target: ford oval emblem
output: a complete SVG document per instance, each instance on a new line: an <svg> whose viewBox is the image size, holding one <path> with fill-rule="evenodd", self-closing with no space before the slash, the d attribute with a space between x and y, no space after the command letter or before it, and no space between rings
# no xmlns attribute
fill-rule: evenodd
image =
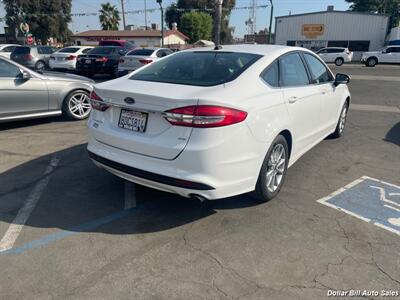
<svg viewBox="0 0 400 300"><path fill-rule="evenodd" d="M124 99L124 102L128 104L134 104L135 102L135 100L133 98L129 97L128 97Z"/></svg>

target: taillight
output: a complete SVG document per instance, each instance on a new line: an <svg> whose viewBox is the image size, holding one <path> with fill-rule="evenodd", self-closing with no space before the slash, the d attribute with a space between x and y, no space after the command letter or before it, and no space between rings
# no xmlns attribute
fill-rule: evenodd
<svg viewBox="0 0 400 300"><path fill-rule="evenodd" d="M104 112L105 111L110 107L109 105L105 104L103 100L94 92L96 91L92 91L90 95L91 105L93 109Z"/></svg>
<svg viewBox="0 0 400 300"><path fill-rule="evenodd" d="M152 62L152 60L150 59L141 59L138 61L142 64L148 64Z"/></svg>
<svg viewBox="0 0 400 300"><path fill-rule="evenodd" d="M178 108L166 111L164 115L168 122L169 122L173 125L179 126L183 126L201 128L205 128L226 126L241 122L245 120L247 116L247 112L242 111L230 108L218 106L201 105L197 106L190 106Z"/></svg>
<svg viewBox="0 0 400 300"><path fill-rule="evenodd" d="M77 56L71 55L67 57L66 56L66 60L74 60L78 57Z"/></svg>
<svg viewBox="0 0 400 300"><path fill-rule="evenodd" d="M33 56L30 54L25 54L24 56L24 60L29 60L29 61L33 59Z"/></svg>
<svg viewBox="0 0 400 300"><path fill-rule="evenodd" d="M110 59L107 57L100 57L102 58L98 58L97 57L96 62L106 62Z"/></svg>

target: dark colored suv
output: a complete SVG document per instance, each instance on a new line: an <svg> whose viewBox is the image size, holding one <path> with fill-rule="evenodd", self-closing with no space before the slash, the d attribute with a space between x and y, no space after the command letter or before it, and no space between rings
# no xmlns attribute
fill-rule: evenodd
<svg viewBox="0 0 400 300"><path fill-rule="evenodd" d="M99 74L107 74L113 77L118 77L118 64L121 57L126 54L126 49L121 47L115 46L103 46L94 48L84 55L79 55L77 60L76 67L76 72L82 75L90 77Z"/></svg>
<svg viewBox="0 0 400 300"><path fill-rule="evenodd" d="M16 47L13 51L10 56L11 59L26 67L39 71L43 71L44 69L49 67L50 55L58 50L54 47L48 46L19 46L21 47Z"/></svg>

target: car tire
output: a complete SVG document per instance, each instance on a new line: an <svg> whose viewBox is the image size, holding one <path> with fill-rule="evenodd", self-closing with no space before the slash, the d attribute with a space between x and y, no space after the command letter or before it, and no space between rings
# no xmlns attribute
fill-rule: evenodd
<svg viewBox="0 0 400 300"><path fill-rule="evenodd" d="M39 61L37 62L36 62L35 66L35 70L40 72L44 71L46 66L44 62L43 61Z"/></svg>
<svg viewBox="0 0 400 300"><path fill-rule="evenodd" d="M344 61L344 59L342 58L337 58L335 61L335 65L338 66L339 66L343 65Z"/></svg>
<svg viewBox="0 0 400 300"><path fill-rule="evenodd" d="M337 125L334 132L329 136L333 138L337 138L341 137L345 128L347 118L349 107L349 103L350 102L346 101L343 106L338 120Z"/></svg>
<svg viewBox="0 0 400 300"><path fill-rule="evenodd" d="M366 66L369 67L374 67L376 66L378 62L376 58L372 57L373 58L368 58L366 62Z"/></svg>
<svg viewBox="0 0 400 300"><path fill-rule="evenodd" d="M279 192L283 184L286 175L288 163L289 155L289 151L287 142L284 136L278 135L272 143L264 159L255 188L254 195L258 200L265 202L270 200L274 198Z"/></svg>
<svg viewBox="0 0 400 300"><path fill-rule="evenodd" d="M85 119L89 116L91 109L90 99L90 95L88 91L82 90L76 90L69 93L65 99L62 108L63 114L67 119L72 120L81 120Z"/></svg>

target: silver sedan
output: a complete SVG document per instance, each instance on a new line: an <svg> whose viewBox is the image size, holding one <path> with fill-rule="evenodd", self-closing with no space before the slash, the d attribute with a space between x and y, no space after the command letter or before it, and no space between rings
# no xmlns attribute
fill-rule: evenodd
<svg viewBox="0 0 400 300"><path fill-rule="evenodd" d="M85 77L69 74L50 72L40 74L18 64L5 58L0 58L0 122L5 122L17 120L56 116L63 115L69 119L74 120L81 120L86 118L90 115L91 108L89 96L92 89L93 81Z"/></svg>

